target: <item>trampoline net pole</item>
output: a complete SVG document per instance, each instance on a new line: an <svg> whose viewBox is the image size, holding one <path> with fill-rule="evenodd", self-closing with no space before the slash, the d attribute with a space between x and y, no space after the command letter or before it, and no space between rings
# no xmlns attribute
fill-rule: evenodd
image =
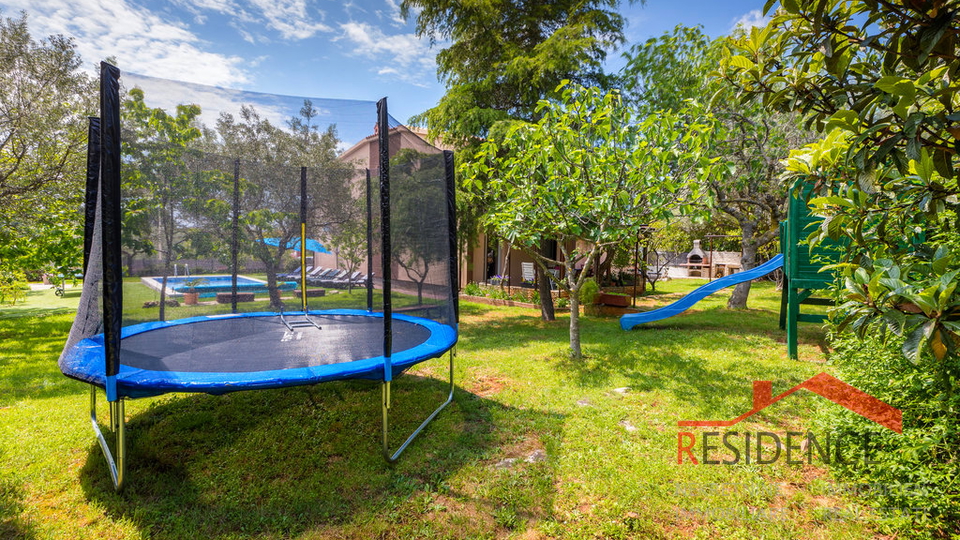
<svg viewBox="0 0 960 540"><path fill-rule="evenodd" d="M307 313L307 281L306 258L306 225L308 209L307 188L307 167L301 167L300 190L300 251L301 303L302 310Z"/></svg>
<svg viewBox="0 0 960 540"><path fill-rule="evenodd" d="M122 320L122 294L121 223L122 219L121 202L121 161L119 69L103 61L101 67L101 181L100 192L102 204L101 220L103 275L103 315L104 357L106 381L105 386L108 402L119 399L116 380L120 365L120 347Z"/></svg>
<svg viewBox="0 0 960 540"><path fill-rule="evenodd" d="M231 313L238 313L237 298L238 291L239 239L240 190L240 159L235 159L234 164L233 189L233 202L232 215L231 238Z"/></svg>
<svg viewBox="0 0 960 540"><path fill-rule="evenodd" d="M389 382L392 378L391 356L392 352L392 319L391 274L392 252L390 226L390 215L391 211L390 196L389 161L389 125L386 97L377 102L378 121L377 128L378 129L381 221L381 242L383 293L383 317L384 321L383 336L384 366L384 381Z"/></svg>
<svg viewBox="0 0 960 540"><path fill-rule="evenodd" d="M446 189L447 216L449 255L448 261L450 276L450 293L452 297L453 311L453 324L459 324L459 264L457 234L455 171L454 153L446 149L443 154Z"/></svg>

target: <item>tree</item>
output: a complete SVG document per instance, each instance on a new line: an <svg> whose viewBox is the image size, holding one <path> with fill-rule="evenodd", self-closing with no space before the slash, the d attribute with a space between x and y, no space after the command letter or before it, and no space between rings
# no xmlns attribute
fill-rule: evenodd
<svg viewBox="0 0 960 540"><path fill-rule="evenodd" d="M960 64L956 38L960 28L960 10L955 4L938 1L890 2L826 0L812 4L785 1L766 28L753 30L736 41L737 49L727 54L720 68L746 99L758 99L771 108L802 111L825 136L822 141L793 156L790 171L818 184L822 196L810 202L815 212L825 218L822 229L811 238L846 238L850 247L846 263L838 268L845 277L844 303L835 315L839 329L854 328L861 336L870 329L887 327L907 337L903 353L917 364L928 351L936 361L931 368L949 392L960 374L957 358L960 345L960 252L956 232L960 223L960 187L956 181L960 114L956 87Z"/></svg>
<svg viewBox="0 0 960 540"><path fill-rule="evenodd" d="M157 250L161 257L162 276L159 319L164 320L167 277L173 273L173 263L180 247L187 239L186 228L190 223L190 202L205 198L199 193L205 183L198 180L188 164L191 154L197 154L194 143L201 137L202 131L196 125L201 109L196 105L178 105L174 116L159 108L151 108L146 105L144 92L138 88L131 89L122 106L124 129L128 134L123 144L123 152L129 166L122 168L125 197L124 207L125 227L129 221L131 232L124 236L128 249Z"/></svg>
<svg viewBox="0 0 960 540"><path fill-rule="evenodd" d="M601 70L608 50L623 43L624 19L616 10L621 0L562 0L547 2L536 0L485 0L467 3L450 0L402 0L400 13L406 18L416 13L417 36L430 38L432 44L451 42L437 54L438 77L448 88L436 106L412 118L412 123L426 126L432 135L460 148L457 157L459 163L471 162L481 140L492 135L496 123L517 120L533 122L539 120L538 104L541 99L559 97L555 90L563 80L607 86L610 80ZM464 242L474 238L488 202L480 191L458 194L459 229ZM547 278L537 266L543 317L553 321L553 306ZM540 248L545 254L549 247L545 244Z"/></svg>
<svg viewBox="0 0 960 540"><path fill-rule="evenodd" d="M785 217L785 204L788 186L781 178L783 168L780 161L787 157L789 150L813 139L800 126L800 118L796 114L767 111L758 100L736 101L734 86L713 74L727 44L727 39L710 40L700 29L679 26L672 32L633 47L627 55L628 62L623 71L624 85L633 103L645 111L664 109L697 116L713 124L711 155L721 160L725 166L712 169L714 176L701 178L709 189L711 206L733 218L740 227L742 253L741 268L750 270L756 263L758 250L778 239L779 224ZM749 281L736 285L728 301L727 308L745 308L751 285Z"/></svg>
<svg viewBox="0 0 960 540"><path fill-rule="evenodd" d="M635 119L632 110L624 105L616 92L605 93L599 89L564 84L558 101L540 101L538 123L517 123L500 142L490 140L481 145L477 162L464 167L466 187L485 190L492 202L485 221L500 235L530 256L546 275L547 265L564 266L565 276L555 282L570 295L570 350L572 358L582 358L579 327L579 293L600 253L610 245L632 241L643 226L688 208L695 194L686 180L695 169L711 165L698 157L705 126L683 123L679 117L667 113ZM539 247L544 240L556 240L561 257L557 260L542 254ZM585 240L587 248L570 250L567 245L576 240Z"/></svg>
<svg viewBox="0 0 960 540"><path fill-rule="evenodd" d="M324 236L335 250L343 268L351 275L358 270L367 258L367 229L368 225L367 221L366 200L357 198L346 220L341 223L328 227ZM354 281L348 279L347 284L348 293L352 292ZM379 230L379 223L370 223L371 230Z"/></svg>
<svg viewBox="0 0 960 540"><path fill-rule="evenodd" d="M0 17L0 54L2 75L0 79L0 265L28 269L79 268L82 255L82 198L86 148L87 116L94 110L95 88L90 78L80 71L81 61L71 40L59 35L36 41L29 34L26 13L15 19Z"/></svg>
<svg viewBox="0 0 960 540"><path fill-rule="evenodd" d="M306 100L299 117L287 122L295 132L285 131L260 116L254 107L245 105L241 107L239 120L229 113L222 113L216 124L217 140L211 143L221 155L242 157L246 162L242 168L240 225L246 238L250 253L265 264L271 307L282 307L276 277L281 270L289 241L300 236L300 166L308 167L308 198L309 202L308 229L320 233L350 220L352 200L352 178L356 175L351 166L336 159L337 138L335 125L320 133L309 121L316 115L311 103ZM278 239L277 245L270 245L266 241L269 237Z"/></svg>
<svg viewBox="0 0 960 540"><path fill-rule="evenodd" d="M437 268L445 268L444 263L449 261L447 230L446 224L437 220L446 214L446 187L442 173L443 169L442 154L430 155L408 149L402 149L391 159L391 258L403 269L406 276L417 285L417 304L423 304L424 283Z"/></svg>
<svg viewBox="0 0 960 540"><path fill-rule="evenodd" d="M620 0L562 0L551 2L532 0L488 0L466 3L449 0L402 0L401 13L405 18L416 12L417 36L430 38L432 44L449 40L451 44L437 54L438 77L449 88L437 106L414 118L426 124L431 132L443 134L444 140L460 145L470 144L478 137L486 137L495 122L512 119L534 121L538 118L537 105L541 99L559 95L554 91L562 80L570 80L583 84L603 83L606 79L601 70L607 51L623 42L624 19L616 10Z"/></svg>

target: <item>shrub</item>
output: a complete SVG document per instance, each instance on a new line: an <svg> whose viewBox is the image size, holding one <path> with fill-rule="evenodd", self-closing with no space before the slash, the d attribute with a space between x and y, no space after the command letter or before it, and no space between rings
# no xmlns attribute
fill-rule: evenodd
<svg viewBox="0 0 960 540"><path fill-rule="evenodd" d="M489 288L487 292L487 296L494 299L505 300L510 299L506 289L500 288Z"/></svg>
<svg viewBox="0 0 960 540"><path fill-rule="evenodd" d="M9 301L12 305L26 297L25 291L29 291L29 285L26 276L23 271L6 268L0 270L0 304Z"/></svg>
<svg viewBox="0 0 960 540"><path fill-rule="evenodd" d="M470 282L464 287L463 292L465 295L476 296L484 296L484 292L482 288L478 284L474 282Z"/></svg>
<svg viewBox="0 0 960 540"><path fill-rule="evenodd" d="M871 464L865 465L861 460L845 463L834 461L832 466L844 483L870 486L862 494L881 508L881 523L903 536L918 538L943 538L960 535L960 397L932 375L935 371L924 365L936 361L929 355L915 366L900 352L904 340L891 335L884 339L874 332L861 339L850 334L832 335L831 340L835 350L831 357L844 381L901 410L903 414L903 434L897 434L842 408L832 407L820 418L833 438L861 434L870 434Z"/></svg>
<svg viewBox="0 0 960 540"><path fill-rule="evenodd" d="M595 279L589 277L584 283L579 292L579 300L582 305L591 305L595 303L599 293L599 287Z"/></svg>

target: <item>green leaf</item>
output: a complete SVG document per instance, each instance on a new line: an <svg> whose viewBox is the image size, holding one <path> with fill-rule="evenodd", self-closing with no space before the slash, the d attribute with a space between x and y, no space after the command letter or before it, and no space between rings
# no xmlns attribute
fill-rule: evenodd
<svg viewBox="0 0 960 540"><path fill-rule="evenodd" d="M881 78L874 83L874 87L882 91L892 94L896 94L896 89L898 84L908 80L903 77L890 75Z"/></svg>
<svg viewBox="0 0 960 540"><path fill-rule="evenodd" d="M906 324L907 318L905 314L897 310L888 310L883 313L882 317L888 328L896 335L902 335L904 329Z"/></svg>
<svg viewBox="0 0 960 540"><path fill-rule="evenodd" d="M748 70L752 69L757 66L750 60L744 56L740 55L736 55L729 59L729 65L738 68Z"/></svg>
<svg viewBox="0 0 960 540"><path fill-rule="evenodd" d="M914 330L909 333L902 347L902 351L905 357L910 361L915 364L919 363L924 347L929 339L935 327L935 321L930 320L925 323L916 327Z"/></svg>
<svg viewBox="0 0 960 540"><path fill-rule="evenodd" d="M827 122L827 129L838 127L853 132L857 132L860 124L860 119L857 112L849 110L840 110L833 114Z"/></svg>

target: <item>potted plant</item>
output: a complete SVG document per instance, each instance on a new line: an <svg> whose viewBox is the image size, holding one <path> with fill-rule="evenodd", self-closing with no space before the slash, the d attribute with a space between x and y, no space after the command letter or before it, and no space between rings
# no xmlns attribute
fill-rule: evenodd
<svg viewBox="0 0 960 540"><path fill-rule="evenodd" d="M189 305L196 305L198 302L199 292L196 287L206 282L206 279L202 278L192 278L184 281L183 283L186 288L183 292L183 296L184 304Z"/></svg>

